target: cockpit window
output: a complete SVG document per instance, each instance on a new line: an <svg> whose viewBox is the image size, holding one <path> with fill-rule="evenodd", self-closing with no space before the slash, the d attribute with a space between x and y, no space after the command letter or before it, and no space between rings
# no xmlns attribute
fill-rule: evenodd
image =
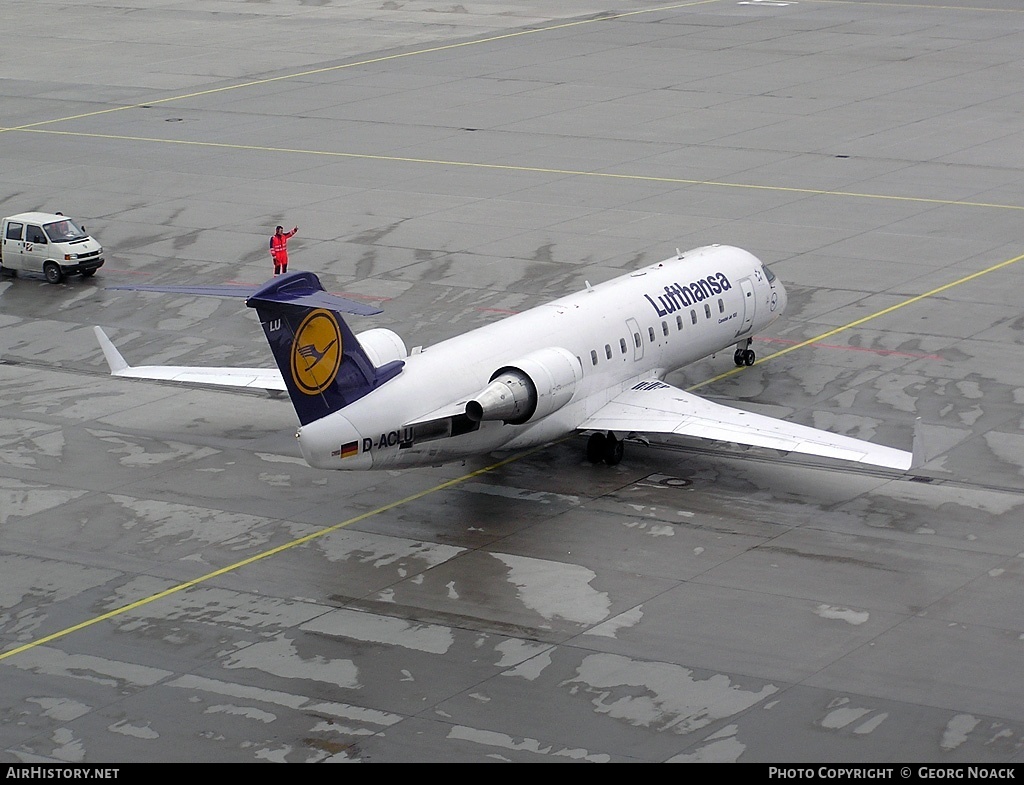
<svg viewBox="0 0 1024 785"><path fill-rule="evenodd" d="M762 264L762 269L765 275L768 282L770 283L774 282L776 276L766 265Z"/></svg>
<svg viewBox="0 0 1024 785"><path fill-rule="evenodd" d="M52 242L67 242L84 238L88 235L81 229L70 219L62 219L62 220L49 223L44 225L45 232Z"/></svg>

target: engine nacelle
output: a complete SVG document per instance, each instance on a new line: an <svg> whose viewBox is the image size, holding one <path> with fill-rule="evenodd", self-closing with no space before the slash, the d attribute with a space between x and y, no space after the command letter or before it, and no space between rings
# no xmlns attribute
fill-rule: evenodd
<svg viewBox="0 0 1024 785"><path fill-rule="evenodd" d="M384 328L374 328L359 333L355 336L370 360L375 367L379 367L391 361L405 359L408 355L407 349L401 337L392 330Z"/></svg>
<svg viewBox="0 0 1024 785"><path fill-rule="evenodd" d="M466 415L472 421L497 420L516 425L545 417L568 403L572 399L577 383L582 379L582 369L576 356L561 347L550 347L529 354L512 364L499 369L492 375L490 384L470 399L466 406Z"/></svg>

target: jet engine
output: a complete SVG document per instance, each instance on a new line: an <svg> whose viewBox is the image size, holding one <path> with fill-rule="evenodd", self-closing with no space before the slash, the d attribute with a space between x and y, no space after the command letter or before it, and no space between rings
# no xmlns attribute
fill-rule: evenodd
<svg viewBox="0 0 1024 785"><path fill-rule="evenodd" d="M577 384L582 377L582 369L577 357L561 347L550 347L529 354L512 364L498 369L491 377L490 384L475 395L466 403L466 415L472 421L499 420L509 424L519 425L545 417L571 401Z"/></svg>
<svg viewBox="0 0 1024 785"><path fill-rule="evenodd" d="M407 349L401 337L392 330L384 328L374 328L359 333L355 336L365 352L375 367L380 367L394 360L405 359L408 355Z"/></svg>

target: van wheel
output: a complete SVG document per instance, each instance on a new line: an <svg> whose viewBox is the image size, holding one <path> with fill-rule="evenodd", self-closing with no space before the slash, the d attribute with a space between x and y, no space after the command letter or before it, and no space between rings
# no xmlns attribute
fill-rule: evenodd
<svg viewBox="0 0 1024 785"><path fill-rule="evenodd" d="M44 266L44 274L48 282L54 284L60 283L63 279L63 273L59 265L53 262L47 262Z"/></svg>

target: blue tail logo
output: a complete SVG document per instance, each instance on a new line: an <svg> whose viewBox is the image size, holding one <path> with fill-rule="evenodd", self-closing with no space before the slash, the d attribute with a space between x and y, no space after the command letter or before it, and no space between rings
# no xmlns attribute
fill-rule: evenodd
<svg viewBox="0 0 1024 785"><path fill-rule="evenodd" d="M333 314L325 310L314 310L305 317L297 330L292 346L290 366L293 383L306 395L315 395L321 393L333 383L341 366L343 355L343 347L341 329Z"/></svg>
<svg viewBox="0 0 1024 785"><path fill-rule="evenodd" d="M342 317L340 311L365 315L380 314L381 310L326 293L315 273L297 272L276 277L249 297L245 303L256 310L301 424L305 425L341 409L364 396L400 373L405 362L397 360L375 367Z"/></svg>

